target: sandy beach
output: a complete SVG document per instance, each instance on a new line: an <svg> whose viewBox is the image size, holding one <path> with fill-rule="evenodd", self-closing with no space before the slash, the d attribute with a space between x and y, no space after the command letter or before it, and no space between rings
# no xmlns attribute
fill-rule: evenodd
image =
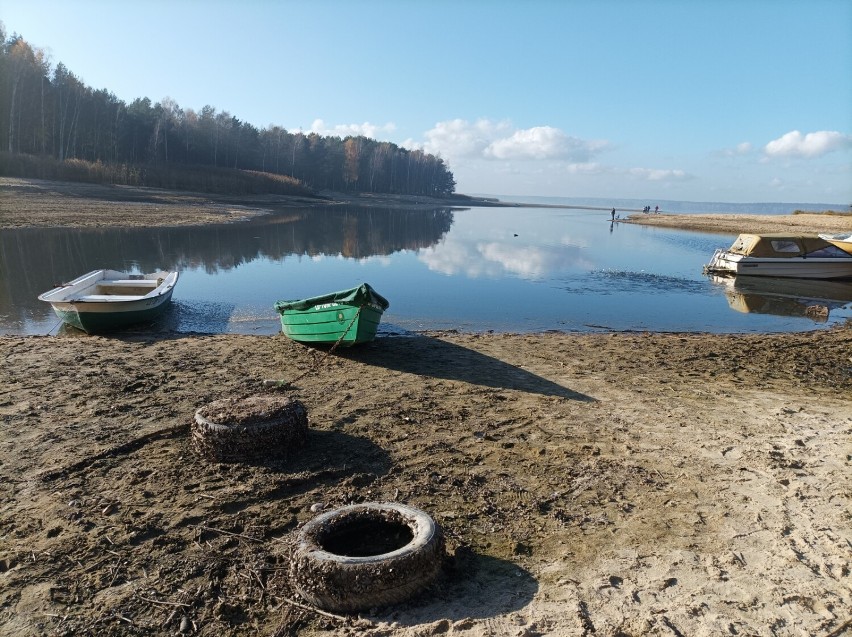
<svg viewBox="0 0 852 637"><path fill-rule="evenodd" d="M804 333L755 335L648 333L588 334L463 334L439 331L388 337L331 355L277 336L122 333L114 336L0 336L0 632L4 635L342 635L395 636L752 635L837 637L852 633L852 325ZM445 529L448 555L441 576L425 593L399 605L348 615L320 612L300 599L287 574L296 531L321 510L372 500L402 502L424 509ZM191 445L190 424L197 409L217 399L267 394L288 395L306 405L310 428L307 445L288 458L225 465L202 458ZM115 208L98 190L79 201L56 185L2 180L0 226L109 224ZM127 223L216 222L272 207L220 201L164 203L161 193L148 193L148 201L127 201Z"/></svg>
<svg viewBox="0 0 852 637"><path fill-rule="evenodd" d="M810 234L827 233L832 234L852 231L852 214L831 215L825 214L804 213L787 215L761 215L685 214L632 214L622 222L650 226L735 235L742 233L762 234L773 233Z"/></svg>

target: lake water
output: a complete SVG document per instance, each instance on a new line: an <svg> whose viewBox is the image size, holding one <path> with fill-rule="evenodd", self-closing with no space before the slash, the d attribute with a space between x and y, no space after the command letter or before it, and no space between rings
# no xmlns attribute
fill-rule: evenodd
<svg viewBox="0 0 852 637"><path fill-rule="evenodd" d="M852 283L785 280L714 280L701 273L716 247L727 247L735 237L610 223L610 213L591 209L515 208L421 211L335 208L299 210L236 224L187 228L123 229L19 229L0 232L0 334L40 334L68 332L38 295L57 284L98 268L145 272L168 268L182 271L170 310L152 329L182 332L275 334L280 328L273 304L278 299L296 299L348 288L366 281L391 301L380 328L382 334L429 329L455 329L474 332L597 331L779 332L816 329L852 319ZM813 315L813 306L829 309L828 315Z"/></svg>

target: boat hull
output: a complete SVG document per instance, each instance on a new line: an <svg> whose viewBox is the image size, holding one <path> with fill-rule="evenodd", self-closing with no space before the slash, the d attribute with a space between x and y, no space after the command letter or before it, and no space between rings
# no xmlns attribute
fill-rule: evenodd
<svg viewBox="0 0 852 637"><path fill-rule="evenodd" d="M383 313L389 306L388 301L365 283L359 287L301 300L276 302L274 307L279 314L283 333L292 340L312 344L326 344L349 346L374 340Z"/></svg>
<svg viewBox="0 0 852 637"><path fill-rule="evenodd" d="M793 257L783 258L768 258L752 257L726 252L717 252L705 269L710 274L720 274L810 279L835 279L852 278L852 259L834 257L828 258Z"/></svg>
<svg viewBox="0 0 852 637"><path fill-rule="evenodd" d="M52 303L55 314L65 323L90 334L109 331L136 324L153 321L165 311L172 296L172 289L155 299L116 303Z"/></svg>
<svg viewBox="0 0 852 637"><path fill-rule="evenodd" d="M40 300L50 303L56 315L66 324L89 333L104 332L154 320L167 308L179 276L178 272L158 272L142 275L127 274L110 270L95 270L40 295Z"/></svg>
<svg viewBox="0 0 852 637"><path fill-rule="evenodd" d="M285 310L280 313L282 331L287 337L299 342L317 344L334 344L340 342L340 346L349 346L374 340L383 311L380 307L367 305L361 307L334 303L305 310Z"/></svg>

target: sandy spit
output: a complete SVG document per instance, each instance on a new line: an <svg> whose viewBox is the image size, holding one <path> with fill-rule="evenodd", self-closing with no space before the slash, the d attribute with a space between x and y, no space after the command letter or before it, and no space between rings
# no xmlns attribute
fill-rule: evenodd
<svg viewBox="0 0 852 637"><path fill-rule="evenodd" d="M700 214L633 214L621 222L642 225L735 235L742 233L761 234L774 233L812 234L827 233L831 234L852 231L852 214L835 215L806 213L787 215Z"/></svg>

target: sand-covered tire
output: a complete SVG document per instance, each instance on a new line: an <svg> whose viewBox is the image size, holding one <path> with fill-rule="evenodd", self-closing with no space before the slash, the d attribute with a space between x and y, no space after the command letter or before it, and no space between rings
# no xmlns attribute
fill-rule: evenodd
<svg viewBox="0 0 852 637"><path fill-rule="evenodd" d="M407 600L432 583L440 573L445 556L445 540L440 526L426 513L413 507L396 503L367 503L344 507L322 514L305 524L300 531L291 561L291 580L302 597L318 608L338 612L352 612L391 605Z"/></svg>
<svg viewBox="0 0 852 637"><path fill-rule="evenodd" d="M219 462L235 462L261 460L287 459L305 444L308 431L308 421L307 410L301 402L287 397L258 395L244 398L233 398L214 401L196 411L192 429L193 446L203 457Z"/></svg>

